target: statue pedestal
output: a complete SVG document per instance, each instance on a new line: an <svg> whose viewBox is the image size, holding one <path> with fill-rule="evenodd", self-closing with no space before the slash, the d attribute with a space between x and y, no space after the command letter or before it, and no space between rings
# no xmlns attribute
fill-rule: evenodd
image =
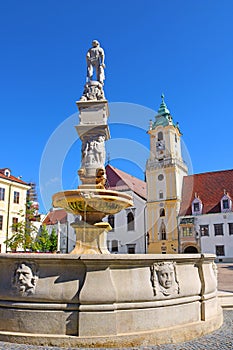
<svg viewBox="0 0 233 350"><path fill-rule="evenodd" d="M75 222L70 225L75 229L76 233L76 244L74 250L69 254L110 254L107 248L106 241L107 232L112 229L108 222L99 222L91 225L83 221Z"/></svg>
<svg viewBox="0 0 233 350"><path fill-rule="evenodd" d="M106 180L105 175L105 162L106 156L105 145L105 141L110 138L110 134L107 121L109 115L108 102L104 100L98 101L80 101L76 102L79 110L79 116L80 124L75 127L82 142L82 161L81 166L78 172L81 181L83 185L93 185L94 189L98 183L97 188L103 188Z"/></svg>

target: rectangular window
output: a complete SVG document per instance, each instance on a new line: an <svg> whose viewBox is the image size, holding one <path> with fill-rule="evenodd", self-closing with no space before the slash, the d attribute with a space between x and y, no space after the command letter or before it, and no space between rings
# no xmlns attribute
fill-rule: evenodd
<svg viewBox="0 0 233 350"><path fill-rule="evenodd" d="M228 223L229 227L229 234L232 235L233 235L233 223Z"/></svg>
<svg viewBox="0 0 233 350"><path fill-rule="evenodd" d="M214 224L214 226L215 236L219 235L223 235L223 224Z"/></svg>
<svg viewBox="0 0 233 350"><path fill-rule="evenodd" d="M0 188L0 200L4 201L5 199L5 188Z"/></svg>
<svg viewBox="0 0 233 350"><path fill-rule="evenodd" d="M200 207L199 203L194 203L193 206L194 212L199 212L200 211Z"/></svg>
<svg viewBox="0 0 233 350"><path fill-rule="evenodd" d="M114 215L109 215L108 218L108 222L110 225L112 229L110 230L113 231L114 231L115 223L115 219Z"/></svg>
<svg viewBox="0 0 233 350"><path fill-rule="evenodd" d="M14 191L14 201L13 199L14 203L19 204L19 199L20 193L16 191Z"/></svg>
<svg viewBox="0 0 233 350"><path fill-rule="evenodd" d="M229 209L229 200L228 199L224 199L222 202L223 206L223 209Z"/></svg>
<svg viewBox="0 0 233 350"><path fill-rule="evenodd" d="M130 254L135 254L135 244L131 244L133 245L127 245L127 253Z"/></svg>
<svg viewBox="0 0 233 350"><path fill-rule="evenodd" d="M14 232L18 232L18 227L17 226L18 222L18 218L14 217L12 219L12 231Z"/></svg>
<svg viewBox="0 0 233 350"><path fill-rule="evenodd" d="M209 236L209 225L200 225L200 230L201 236Z"/></svg>
<svg viewBox="0 0 233 350"><path fill-rule="evenodd" d="M117 253L118 251L118 241L117 240L113 240L112 243L112 252L113 252Z"/></svg>
<svg viewBox="0 0 233 350"><path fill-rule="evenodd" d="M161 190L159 193L159 199L163 199L163 192Z"/></svg>
<svg viewBox="0 0 233 350"><path fill-rule="evenodd" d="M225 256L224 245L217 245L215 246L216 250L216 256Z"/></svg>
<svg viewBox="0 0 233 350"><path fill-rule="evenodd" d="M192 227L184 227L182 228L183 230L183 237L192 236L193 234L193 232Z"/></svg>
<svg viewBox="0 0 233 350"><path fill-rule="evenodd" d="M2 230L3 226L3 217L4 216L0 215L0 230Z"/></svg>

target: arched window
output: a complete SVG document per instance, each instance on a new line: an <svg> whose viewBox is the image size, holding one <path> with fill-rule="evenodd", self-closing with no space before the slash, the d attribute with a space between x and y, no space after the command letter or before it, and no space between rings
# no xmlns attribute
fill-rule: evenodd
<svg viewBox="0 0 233 350"><path fill-rule="evenodd" d="M159 199L163 199L163 191L159 191Z"/></svg>
<svg viewBox="0 0 233 350"><path fill-rule="evenodd" d="M166 209L162 208L160 210L160 217L164 217L165 215L165 210Z"/></svg>
<svg viewBox="0 0 233 350"><path fill-rule="evenodd" d="M162 221L160 228L160 239L162 240L166 240L166 227L163 220Z"/></svg>
<svg viewBox="0 0 233 350"><path fill-rule="evenodd" d="M112 228L112 231L114 231L115 225L115 219L114 215L109 215L108 218L108 222Z"/></svg>
<svg viewBox="0 0 233 350"><path fill-rule="evenodd" d="M127 215L127 230L130 231L134 231L135 227L134 220L134 214L131 212L130 211Z"/></svg>
<svg viewBox="0 0 233 350"><path fill-rule="evenodd" d="M158 141L162 141L163 139L163 134L160 130L160 132L158 132Z"/></svg>
<svg viewBox="0 0 233 350"><path fill-rule="evenodd" d="M118 252L118 241L116 240L112 240L112 247L111 251L114 252Z"/></svg>

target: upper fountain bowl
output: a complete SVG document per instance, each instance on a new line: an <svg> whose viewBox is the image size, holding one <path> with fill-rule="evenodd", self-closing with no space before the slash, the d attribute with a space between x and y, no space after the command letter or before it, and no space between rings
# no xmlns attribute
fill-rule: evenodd
<svg viewBox="0 0 233 350"><path fill-rule="evenodd" d="M100 189L78 189L74 190L68 190L63 192L59 192L53 195L53 206L56 208L61 208L76 215L81 215L84 220L90 223L96 221L97 219L102 220L106 215L115 214L128 207L133 206L132 198L130 195L120 192L110 190Z"/></svg>

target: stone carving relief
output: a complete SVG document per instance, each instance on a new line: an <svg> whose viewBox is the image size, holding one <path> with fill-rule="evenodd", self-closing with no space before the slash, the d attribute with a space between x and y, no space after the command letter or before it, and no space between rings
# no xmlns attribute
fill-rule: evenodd
<svg viewBox="0 0 233 350"><path fill-rule="evenodd" d="M161 295L167 296L179 294L179 284L177 280L175 264L175 262L160 262L158 263L154 263L151 268L151 278L154 294L155 295L156 295L163 294Z"/></svg>
<svg viewBox="0 0 233 350"><path fill-rule="evenodd" d="M212 263L212 267L214 274L214 275L216 279L217 282L218 273L217 264L216 266L215 262Z"/></svg>
<svg viewBox="0 0 233 350"><path fill-rule="evenodd" d="M101 84L97 82L93 81L95 82L89 82L85 84L83 94L81 98L80 97L80 101L93 101L98 100L96 101L105 100L105 98L103 88Z"/></svg>
<svg viewBox="0 0 233 350"><path fill-rule="evenodd" d="M105 136L100 135L95 138L94 138L89 141L83 142L82 147L82 167L85 168L91 167L96 168L104 168L105 160L106 156L105 145Z"/></svg>
<svg viewBox="0 0 233 350"><path fill-rule="evenodd" d="M36 285L38 278L38 272L35 264L31 263L23 262L15 264L12 280L12 286L16 293L22 296L27 296L31 295L36 293L35 292Z"/></svg>

